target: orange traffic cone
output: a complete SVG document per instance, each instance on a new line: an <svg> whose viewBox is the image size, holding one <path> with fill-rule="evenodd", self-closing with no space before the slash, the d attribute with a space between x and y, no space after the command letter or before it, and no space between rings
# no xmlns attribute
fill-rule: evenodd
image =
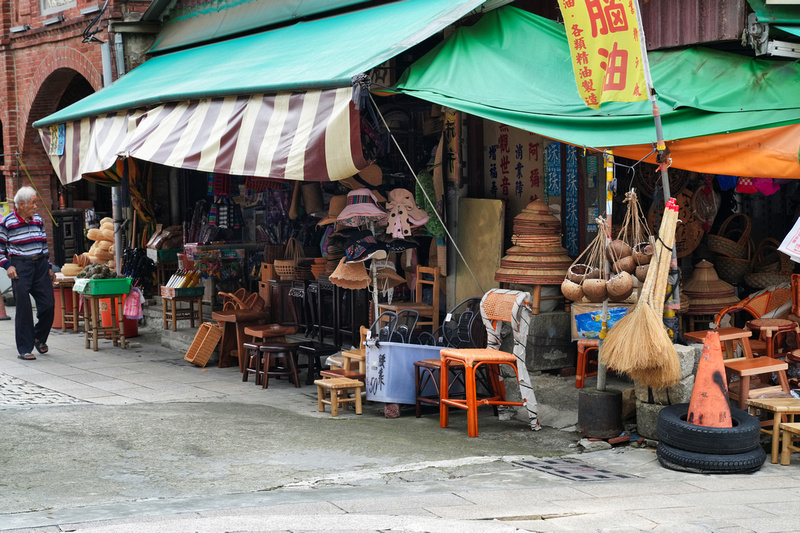
<svg viewBox="0 0 800 533"><path fill-rule="evenodd" d="M732 427L730 408L728 400L727 380L721 352L721 346L718 333L710 330L706 335L702 354L698 366L697 373L687 416L687 422L692 424L709 427Z"/></svg>

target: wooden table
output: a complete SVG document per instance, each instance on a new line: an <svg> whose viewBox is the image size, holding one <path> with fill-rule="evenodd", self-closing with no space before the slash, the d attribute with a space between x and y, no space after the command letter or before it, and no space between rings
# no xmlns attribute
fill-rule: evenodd
<svg viewBox="0 0 800 533"><path fill-rule="evenodd" d="M195 296L178 296L170 297L162 295L163 330L169 329L170 323L172 331L177 331L177 321L189 319L191 328L195 328L195 320L197 320L198 325L203 323L202 304L203 295ZM178 308L178 302L189 302L189 308Z"/></svg>
<svg viewBox="0 0 800 533"><path fill-rule="evenodd" d="M244 331L245 327L265 324L269 319L269 313L262 310L237 309L237 310L218 311L212 312L212 318L223 326L223 333L220 347L219 368L230 367L229 358L234 357L238 359L240 372L244 372L246 366L244 343L248 340Z"/></svg>
<svg viewBox="0 0 800 533"><path fill-rule="evenodd" d="M123 348L126 348L123 311L123 299L128 293L120 294L98 295L82 295L84 312L85 340L85 346L88 350L92 344L93 350L98 351L98 337L110 338L115 346L119 345ZM109 300L109 309L111 317L111 325L102 327L99 305L101 300Z"/></svg>
<svg viewBox="0 0 800 533"><path fill-rule="evenodd" d="M772 428L761 428L762 433L771 434L771 462L776 465L779 459L780 439L780 427L783 417L787 417L787 422L794 423L794 415L800 414L800 399L794 398L763 398L761 399L751 399L747 401L751 414L754 409L760 409L772 413L773 417Z"/></svg>

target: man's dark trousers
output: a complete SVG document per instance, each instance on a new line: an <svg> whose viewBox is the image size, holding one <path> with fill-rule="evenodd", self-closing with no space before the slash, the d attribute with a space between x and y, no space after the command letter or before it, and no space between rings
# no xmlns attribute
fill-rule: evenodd
<svg viewBox="0 0 800 533"><path fill-rule="evenodd" d="M49 274L50 266L47 258L43 256L36 260L29 260L18 257L10 257L12 265L16 268L18 279L12 281L16 308L15 327L16 343L19 354L25 354L32 353L34 346L34 339L46 344L54 320L55 306L54 290ZM30 295L35 299L37 311L37 322L34 327Z"/></svg>

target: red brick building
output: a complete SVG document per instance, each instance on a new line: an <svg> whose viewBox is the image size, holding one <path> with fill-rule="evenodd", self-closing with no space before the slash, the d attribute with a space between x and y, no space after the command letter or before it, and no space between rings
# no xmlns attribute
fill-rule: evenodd
<svg viewBox="0 0 800 533"><path fill-rule="evenodd" d="M150 2L101 2L81 0L13 0L0 5L0 128L0 200L10 200L19 187L30 184L29 174L45 205L52 210L59 207L59 192L77 200L86 200L97 194L101 203L109 201L110 193L108 189L97 190L84 182L63 190L47 157L32 123L102 88L104 84L103 48L107 49L106 72L107 84L118 77L115 37L124 31L126 22L138 20ZM51 235L51 220L43 212L48 228Z"/></svg>

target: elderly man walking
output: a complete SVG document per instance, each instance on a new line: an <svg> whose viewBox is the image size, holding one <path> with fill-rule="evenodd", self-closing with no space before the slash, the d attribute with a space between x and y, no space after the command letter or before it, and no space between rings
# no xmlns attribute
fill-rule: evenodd
<svg viewBox="0 0 800 533"><path fill-rule="evenodd" d="M47 341L54 319L55 303L52 285L55 275L50 264L47 238L42 219L36 212L39 200L37 192L32 187L26 186L19 189L14 197L15 210L0 222L0 265L7 270L8 276L11 280L16 306L15 328L16 342L19 358L25 360L36 360L32 352L34 347L42 354L48 351ZM31 302L31 296L35 299L37 311L37 321L34 326Z"/></svg>

